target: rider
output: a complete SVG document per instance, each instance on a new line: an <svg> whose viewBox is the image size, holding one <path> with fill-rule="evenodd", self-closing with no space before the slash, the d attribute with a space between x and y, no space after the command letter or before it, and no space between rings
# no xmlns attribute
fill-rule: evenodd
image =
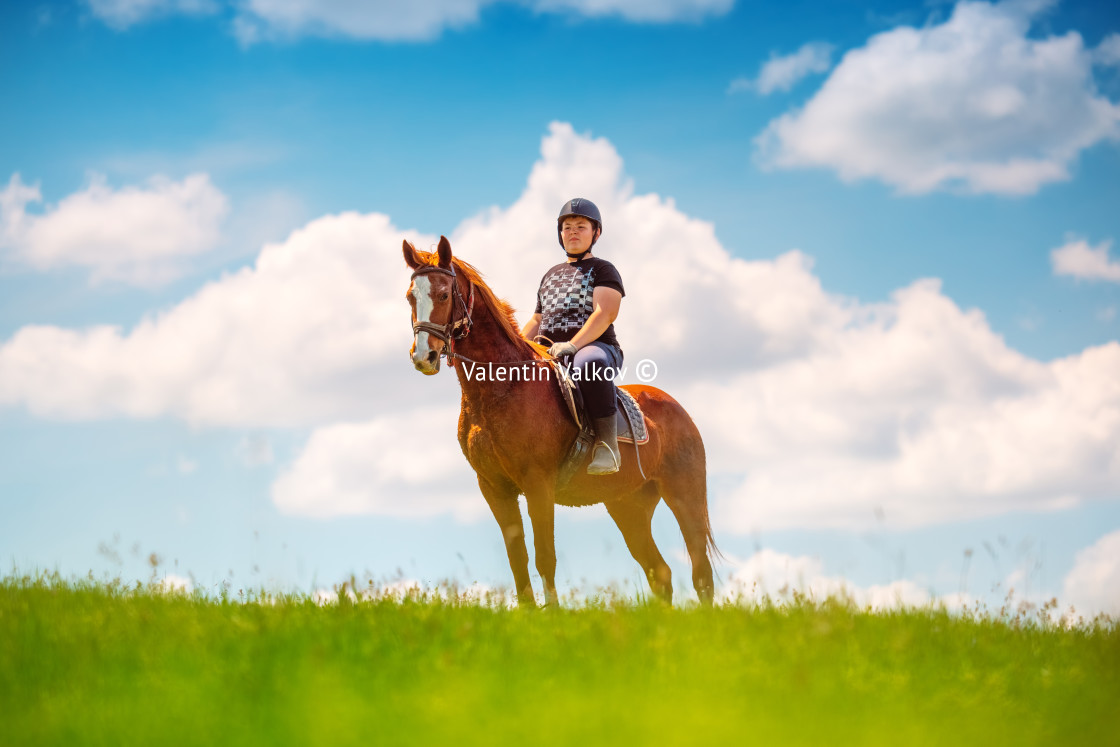
<svg viewBox="0 0 1120 747"><path fill-rule="evenodd" d="M567 261L554 266L545 273L538 291L535 312L521 332L524 337L533 341L538 335L550 341L549 355L558 358L572 355L571 368L573 378L578 377L579 387L596 434L596 442L587 472L593 475L609 474L619 471L621 459L617 441L615 388L614 381L623 363L623 354L612 327L625 293L619 273L610 261L592 256L592 247L602 234L603 226L599 210L590 200L575 197L564 205L557 220L558 238L567 255Z"/></svg>

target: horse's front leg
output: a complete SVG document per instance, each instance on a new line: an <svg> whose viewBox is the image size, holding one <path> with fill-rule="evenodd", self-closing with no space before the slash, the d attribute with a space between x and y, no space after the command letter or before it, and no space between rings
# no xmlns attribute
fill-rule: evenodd
<svg viewBox="0 0 1120 747"><path fill-rule="evenodd" d="M555 499L553 492L547 489L538 489L526 493L529 514L534 534L535 554L535 565L543 581L546 606L559 606L558 597L555 586L556 561L554 527Z"/></svg>
<svg viewBox="0 0 1120 747"><path fill-rule="evenodd" d="M511 570L513 574L519 606L536 607L536 602L531 585L523 522L518 501L519 491L512 485L498 486L479 475L478 482L481 490L501 530Z"/></svg>

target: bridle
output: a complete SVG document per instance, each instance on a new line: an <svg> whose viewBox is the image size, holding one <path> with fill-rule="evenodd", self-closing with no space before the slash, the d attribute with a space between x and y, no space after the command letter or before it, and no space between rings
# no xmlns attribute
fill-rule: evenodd
<svg viewBox="0 0 1120 747"><path fill-rule="evenodd" d="M452 308L448 323L442 325L427 321L418 321L413 324L414 335L420 332L426 332L445 342L445 348L439 355L448 359L449 363L456 359L476 364L496 365L492 362L484 362L475 360L452 351L452 341L464 339L469 333L473 325L472 315L475 297L473 282L467 277L469 288L467 300L464 300L459 290L454 265L449 269L433 265L422 265L413 272L410 280L415 280L416 276L434 273L444 274L452 278ZM513 365L529 363L549 363L550 359L533 358L521 361L507 361L500 365ZM456 303L462 309L463 314L458 320L454 319L456 311Z"/></svg>
<svg viewBox="0 0 1120 747"><path fill-rule="evenodd" d="M469 289L468 300L464 301L457 282L457 275L452 264L450 269L432 265L423 265L413 272L410 280L414 280L417 276L435 273L443 274L452 277L452 306L448 323L442 325L427 321L418 321L413 324L414 335L423 332L442 340L449 348L452 340L460 340L466 337L473 325L472 316L475 297L473 283L468 276ZM462 308L463 314L459 319L455 320L456 304Z"/></svg>

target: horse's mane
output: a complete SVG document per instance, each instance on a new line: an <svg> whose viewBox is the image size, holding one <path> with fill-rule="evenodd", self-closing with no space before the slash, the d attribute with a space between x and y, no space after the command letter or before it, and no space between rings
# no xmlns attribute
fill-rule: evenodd
<svg viewBox="0 0 1120 747"><path fill-rule="evenodd" d="M517 349L524 350L528 357L544 356L548 348L534 342L529 341L522 337L514 315L514 308L507 302L497 296L484 280L482 274L472 265L454 256L452 260L457 272L467 277L474 286L475 292L491 311L501 330L508 339ZM418 251L419 257L428 264L438 265L438 256L436 252L428 252Z"/></svg>

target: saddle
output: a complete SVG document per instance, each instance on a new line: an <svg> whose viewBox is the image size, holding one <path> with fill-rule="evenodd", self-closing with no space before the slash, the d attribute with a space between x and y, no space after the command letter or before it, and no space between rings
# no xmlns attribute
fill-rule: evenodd
<svg viewBox="0 0 1120 747"><path fill-rule="evenodd" d="M579 431L572 443L558 473L558 485L562 486L568 483L577 470L585 463L595 444L596 437L577 382L572 378L567 368L555 360L549 360L549 364L554 374L562 397ZM633 443L640 473L641 469L640 457L637 447L648 442L649 436L645 418L635 398L624 389L616 386L616 401L618 406L616 410L617 438L619 442Z"/></svg>

